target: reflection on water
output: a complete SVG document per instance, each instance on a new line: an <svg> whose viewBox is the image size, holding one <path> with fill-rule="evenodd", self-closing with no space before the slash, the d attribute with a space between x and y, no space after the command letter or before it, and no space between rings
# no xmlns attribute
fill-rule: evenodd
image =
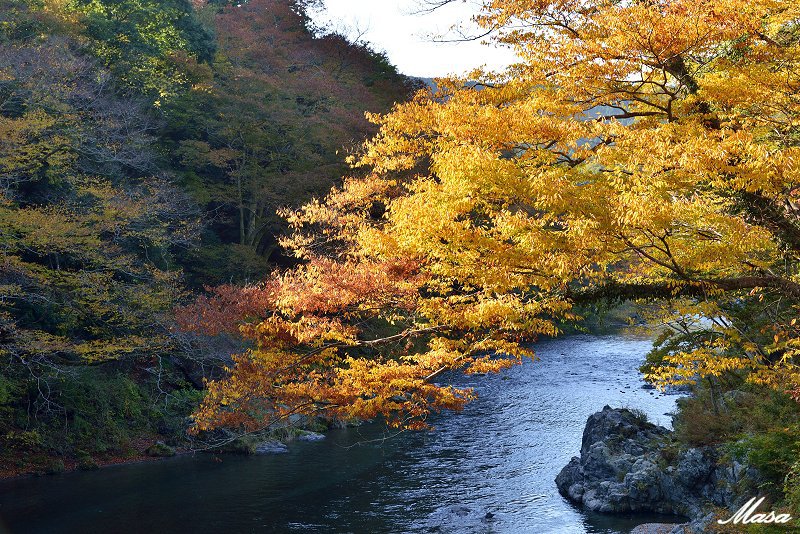
<svg viewBox="0 0 800 534"><path fill-rule="evenodd" d="M638 516L631 518L586 514L570 505L558 494L553 478L578 450L586 418L606 404L641 408L657 423L668 426L675 399L643 388L637 369L650 345L648 340L615 336L577 336L537 343L538 362L529 362L496 376L456 378L458 385L474 387L481 397L459 414L443 414L435 419L436 431L386 436L378 425L332 431L321 443L290 442L288 454L252 457L225 457L221 464L204 455L187 456L160 462L106 468L100 471L4 482L0 484L0 532L25 533L90 532L195 532L318 532L391 533L420 532L459 533L625 533L638 523L659 518Z"/></svg>

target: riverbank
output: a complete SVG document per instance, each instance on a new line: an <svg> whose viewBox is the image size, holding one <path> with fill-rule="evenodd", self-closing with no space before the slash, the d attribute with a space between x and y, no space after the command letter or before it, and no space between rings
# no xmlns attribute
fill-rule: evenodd
<svg viewBox="0 0 800 534"><path fill-rule="evenodd" d="M189 454L193 452L189 447L170 447L173 453L156 455L147 453L148 449L159 443L151 438L133 439L130 445L130 452L123 454L98 455L83 459L75 457L43 456L38 461L22 465L13 465L12 460L6 460L0 463L0 480L6 480L57 475L78 471L91 471L108 467L158 461L173 456Z"/></svg>
<svg viewBox="0 0 800 534"><path fill-rule="evenodd" d="M319 442L290 441L281 455L228 455L215 462L213 455L184 455L161 462L145 462L92 472L79 471L55 477L37 477L0 482L0 515L12 532L36 533L106 531L138 533L142 531L173 532L328 532L332 530L363 532L418 532L436 529L442 534L481 533L490 527L497 532L563 533L565 524L575 533L628 533L637 524L670 520L650 513L613 517L579 511L559 495L553 479L575 451L588 415L603 405L640 407L657 423L668 426L676 397L645 389L637 369L652 342L645 338L620 336L573 336L536 343L539 359L494 375L475 377L454 374L440 377L441 382L474 389L480 397L459 413L443 413L432 418L433 432L408 432L397 435L377 423L354 428L333 428Z"/></svg>
<svg viewBox="0 0 800 534"><path fill-rule="evenodd" d="M243 456L281 454L287 452L287 444L293 441L316 442L324 440L326 436L322 433L301 428L291 430L285 429L279 432L267 432L259 434L239 436L202 448L194 448L187 446L169 446L160 441L154 441L150 438L143 438L131 443L131 447L136 447L136 451L124 456L118 455L91 458L91 463L73 458L65 460L57 459L58 465L52 466L53 458L46 459L52 464L50 468L45 462L39 470L26 467L0 469L0 480L10 480L31 477L45 477L80 471L96 471L107 467L131 465L162 460L174 457L196 454L209 455L215 462L224 462L223 457L234 455ZM330 430L334 425L324 430L319 424L313 427L322 431ZM352 422L344 426L354 427L360 424Z"/></svg>

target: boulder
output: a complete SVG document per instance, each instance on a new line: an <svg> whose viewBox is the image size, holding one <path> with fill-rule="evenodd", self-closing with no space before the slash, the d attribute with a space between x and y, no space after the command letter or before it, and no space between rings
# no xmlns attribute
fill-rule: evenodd
<svg viewBox="0 0 800 534"><path fill-rule="evenodd" d="M312 442L321 441L325 439L325 435L320 433L308 431L305 431L299 435L296 439L299 441L303 441Z"/></svg>
<svg viewBox="0 0 800 534"><path fill-rule="evenodd" d="M285 444L278 441L271 440L266 442L257 443L254 448L254 454L264 455L267 454L280 454L288 452L288 448Z"/></svg>
<svg viewBox="0 0 800 534"><path fill-rule="evenodd" d="M680 515L696 518L703 516L704 507L710 505L736 509L748 492L742 490L752 484L754 479L752 471L735 462L723 464L720 452L712 447L689 448L676 453L664 454L664 450L670 443L671 431L648 422L642 414L626 409L605 408L589 417L583 434L580 456L573 457L556 478L558 489L564 497L593 511L610 513L649 512Z"/></svg>

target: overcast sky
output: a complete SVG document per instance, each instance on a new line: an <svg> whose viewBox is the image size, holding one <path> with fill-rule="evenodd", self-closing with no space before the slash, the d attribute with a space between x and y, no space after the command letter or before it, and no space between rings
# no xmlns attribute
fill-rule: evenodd
<svg viewBox="0 0 800 534"><path fill-rule="evenodd" d="M491 68L501 68L513 60L513 53L506 49L483 45L478 42L440 43L432 42L432 37L447 35L454 37L450 29L454 24L473 31L472 35L478 33L478 29L469 20L478 10L474 0L454 2L430 14L413 14L420 7L419 0L325 0L327 8L325 12L314 15L315 23L330 23L334 28L344 28L351 38L359 33L364 32L362 39L368 41L374 49L386 52L392 62L402 73L414 76L430 77L464 73L474 68L485 65Z"/></svg>

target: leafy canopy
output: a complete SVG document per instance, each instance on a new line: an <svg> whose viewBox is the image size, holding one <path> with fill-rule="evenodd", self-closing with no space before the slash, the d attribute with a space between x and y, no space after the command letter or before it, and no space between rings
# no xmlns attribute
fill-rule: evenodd
<svg viewBox="0 0 800 534"><path fill-rule="evenodd" d="M5 0L11 3L25 5L50 26L61 26L61 30L73 36L113 74L119 87L127 92L145 95L157 104L170 99L209 77L208 69L200 66L197 62L209 62L216 52L213 37L197 18L189 0Z"/></svg>
<svg viewBox="0 0 800 534"><path fill-rule="evenodd" d="M85 52L84 41L37 7L13 0L1 2L0 19L0 362L0 464L4 469L11 458L17 467L40 452L60 453L76 449L102 450L104 442L122 448L128 428L141 428L147 422L137 414L146 402L134 380L114 376L127 368L144 385L158 360L157 395L176 388L160 370L162 355L178 360L184 353L172 331L171 310L185 293L175 258L196 243L201 224L197 209L160 167L153 134L157 127L147 101L135 99L115 84L116 77Z"/></svg>
<svg viewBox="0 0 800 534"><path fill-rule="evenodd" d="M342 188L288 216L296 232L287 242L306 263L259 286L242 289L225 287L184 312L184 322L209 330L237 330L254 341L252 350L238 356L228 378L209 384L209 394L195 418L198 431L222 425L258 428L297 412L366 417L384 414L394 425L420 429L431 410L460 408L473 393L434 383L442 370L496 371L531 353L520 344L541 335L557 335L561 321L576 319L574 306L604 298L653 301L652 318L670 324L681 341L668 344L649 369L650 379L666 383L735 374L798 393L796 304L800 298L798 194L800 167L800 4L778 0L486 0L479 22L519 53L520 62L502 73L474 72L464 79L440 80L437 91L423 91L385 116L373 116L381 131L352 163L373 170L370 178L346 181ZM747 314L740 312L761 302L763 306Z"/></svg>

